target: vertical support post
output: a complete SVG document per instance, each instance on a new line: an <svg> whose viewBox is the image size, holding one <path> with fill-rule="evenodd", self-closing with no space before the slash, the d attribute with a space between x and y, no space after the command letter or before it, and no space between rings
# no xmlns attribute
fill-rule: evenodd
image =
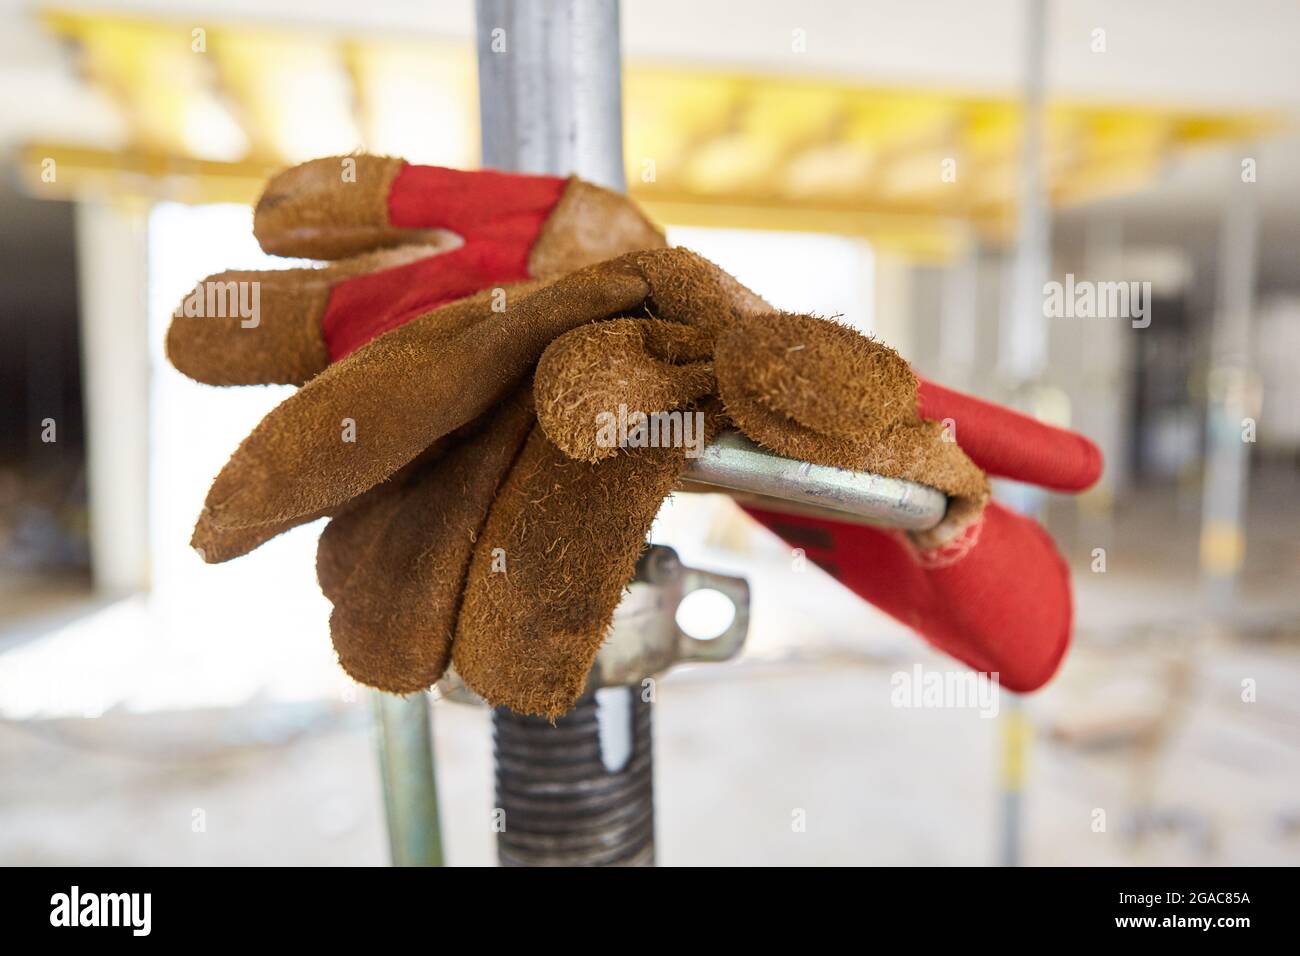
<svg viewBox="0 0 1300 956"><path fill-rule="evenodd" d="M1000 861L1003 866L1020 866L1022 859L1022 799L1026 770L1026 759L1032 739L1032 730L1019 695L1011 694L1003 706L1000 724L1002 743L1000 759L1003 822Z"/></svg>
<svg viewBox="0 0 1300 956"><path fill-rule="evenodd" d="M1230 613L1235 603L1238 576L1245 554L1245 517L1249 472L1249 446L1242 433L1245 418L1250 414L1252 377L1250 356L1252 319L1257 264L1258 211L1253 184L1243 183L1228 200L1221 229L1219 260L1219 301L1213 325L1208 385L1206 473L1203 488L1202 525L1200 551L1202 574L1211 608L1219 614Z"/></svg>
<svg viewBox="0 0 1300 956"><path fill-rule="evenodd" d="M90 524L90 547L94 585L100 593L117 596L145 590L149 587L149 406L147 254L148 211L146 206L122 202L79 202L76 217Z"/></svg>
<svg viewBox="0 0 1300 956"><path fill-rule="evenodd" d="M1040 377L1047 364L1048 328L1044 318L1042 290L1050 259L1050 211L1044 162L1047 10L1045 0L1024 0L1025 71L1022 98L1022 137L1016 241L1010 275L1009 306L1002 322L999 346L999 363L1002 374L1017 385L1033 382Z"/></svg>
<svg viewBox="0 0 1300 956"><path fill-rule="evenodd" d="M394 866L441 866L443 862L428 694L419 693L404 697L375 691L372 695L380 760L380 770L390 844L391 861Z"/></svg>
<svg viewBox="0 0 1300 956"><path fill-rule="evenodd" d="M575 174L612 189L624 191L619 6L617 0L477 0L476 5L482 151L482 165L510 171L557 175Z"/></svg>
<svg viewBox="0 0 1300 956"><path fill-rule="evenodd" d="M576 174L614 190L625 190L618 0L476 0L476 12L483 166L511 171L558 175ZM651 705L626 686L596 690L554 725L499 709L493 714L498 807L506 813L498 844L500 862L509 865L652 865L654 860L651 741Z"/></svg>
<svg viewBox="0 0 1300 956"><path fill-rule="evenodd" d="M972 229L966 228L958 259L946 266L942 275L938 357L939 366L943 373L942 381L957 389L969 388L971 375L977 363L979 241Z"/></svg>
<svg viewBox="0 0 1300 956"><path fill-rule="evenodd" d="M1077 500L1082 540L1094 547L1110 545L1114 537L1114 513L1116 494L1123 475L1127 474L1130 451L1127 435L1131 413L1131 375L1134 344L1131 326L1123 323L1099 323L1075 322L1066 347L1079 359L1074 365L1074 387L1080 418L1071 423L1091 437L1100 447L1107 466L1096 485ZM1122 221L1116 216L1103 214L1090 217L1085 225L1082 269L1090 281L1101 282L1116 278L1109 271L1123 267L1124 230Z"/></svg>
<svg viewBox="0 0 1300 956"><path fill-rule="evenodd" d="M1017 237L1011 270L1007 312L1003 317L999 347L999 369L1016 391L1021 402L1033 405L1032 389L1047 366L1048 328L1043 309L1042 288L1050 263L1050 212L1044 163L1047 14L1047 0L1025 0L1023 33L1025 56L1023 95L1022 150ZM1029 736L1020 700L1013 694L1001 720L1005 766L1002 779L1000 863L1005 866L1019 866L1022 861L1023 799L1023 769ZM1018 485L1015 504L1024 513L1034 514L1042 503L1039 491Z"/></svg>

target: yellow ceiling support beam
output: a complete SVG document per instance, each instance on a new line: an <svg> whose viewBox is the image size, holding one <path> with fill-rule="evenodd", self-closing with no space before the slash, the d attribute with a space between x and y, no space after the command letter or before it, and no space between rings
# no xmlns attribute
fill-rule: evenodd
<svg viewBox="0 0 1300 956"><path fill-rule="evenodd" d="M194 204L231 202L249 205L256 200L268 177L284 164L253 161L227 162L199 159L137 149L114 150L36 142L23 146L18 155L19 171L27 191L38 198L65 200L127 196L138 196L157 201L173 201Z"/></svg>
<svg viewBox="0 0 1300 956"><path fill-rule="evenodd" d="M131 146L209 159L235 159L247 151L247 139L218 94L210 60L193 52L196 45L206 44L206 35L174 22L121 17L87 17L77 14L45 13L41 19L52 31L75 40L80 53L80 68L92 84L107 92L127 121Z"/></svg>
<svg viewBox="0 0 1300 956"><path fill-rule="evenodd" d="M418 44L382 39L348 41L343 50L352 81L359 128L359 144L372 153L418 158L420 162L457 167L469 167L478 163L479 125L477 83L473 52L461 46Z"/></svg>
<svg viewBox="0 0 1300 956"><path fill-rule="evenodd" d="M657 196L640 202L654 220L674 225L819 233L869 238L876 247L916 261L938 263L948 260L963 249L968 233L962 221L934 216L891 215L827 204L789 203L774 201L737 204L724 201L702 201L696 197Z"/></svg>
<svg viewBox="0 0 1300 956"><path fill-rule="evenodd" d="M331 37L312 33L252 31L223 27L211 30L207 54L215 66L222 92L237 105L237 115L251 142L245 157L295 163L318 156L350 152L359 140L359 132L351 105L352 84L340 45Z"/></svg>
<svg viewBox="0 0 1300 956"><path fill-rule="evenodd" d="M862 236L916 256L933 259L952 249L953 223L964 223L993 238L1003 235L1015 218L1022 113L1017 100L952 92L869 87L837 80L696 69L690 66L630 63L624 75L626 150L630 192L668 222L840 232ZM142 192L250 199L263 171L314 156L362 148L445 165L477 163L477 92L472 49L433 40L345 36L325 30L291 30L227 23L197 29L181 22L83 13L46 13L44 24L80 47L87 80L109 93L126 120L131 141L95 150L36 145L26 155L60 156L63 188L133 188ZM1257 138L1280 125L1268 116L1055 101L1049 105L1044 149L1051 199L1059 207L1142 187L1179 151L1198 146Z"/></svg>

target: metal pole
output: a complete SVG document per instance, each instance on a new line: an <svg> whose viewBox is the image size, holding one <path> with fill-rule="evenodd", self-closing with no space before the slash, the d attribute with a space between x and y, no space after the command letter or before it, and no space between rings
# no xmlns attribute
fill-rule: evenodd
<svg viewBox="0 0 1300 956"><path fill-rule="evenodd" d="M1219 301L1212 332L1211 355L1208 383L1206 476L1204 482L1200 549L1202 573L1212 609L1221 614L1228 614L1235 604L1238 575L1246 552L1244 524L1249 473L1249 445L1243 434L1246 419L1251 413L1250 327L1254 303L1258 238L1258 209L1252 183L1243 183L1234 190L1226 209L1220 237Z"/></svg>
<svg viewBox="0 0 1300 956"><path fill-rule="evenodd" d="M574 174L621 192L626 187L623 160L619 6L616 0L476 0L482 155L483 166L511 171L558 175Z"/></svg>
<svg viewBox="0 0 1300 956"><path fill-rule="evenodd" d="M1025 54L1022 133L1021 188L1018 206L1017 240L1011 270L1007 312L1003 317L999 347L999 368L1018 393L1020 403L1034 405L1033 388L1047 366L1048 329L1043 307L1043 286L1050 262L1050 209L1043 161L1045 115L1047 0L1025 0L1024 44ZM1001 865L1018 867L1022 860L1023 798L1023 769L1029 736L1020 698L1011 694L1001 721L1004 766L1001 795ZM1041 491L1017 485L1014 504L1022 513L1035 514L1041 505Z"/></svg>
<svg viewBox="0 0 1300 956"><path fill-rule="evenodd" d="M606 687L589 694L554 724L497 709L493 715L498 809L503 812L498 844L500 862L505 865L650 865L654 863L651 706L634 687ZM575 174L618 191L626 188L623 164L619 6L616 0L477 0L476 9L483 166L504 170L557 175Z"/></svg>
<svg viewBox="0 0 1300 956"><path fill-rule="evenodd" d="M502 826L498 834L498 859L503 866L654 866L654 832L652 732L652 704L633 687L607 687L589 693L553 725L543 719L518 715L499 707L493 713L497 798Z"/></svg>
<svg viewBox="0 0 1300 956"><path fill-rule="evenodd" d="M381 778L388 828L392 864L396 866L441 866L443 862L428 694L419 693L404 697L374 691L372 696L377 730Z"/></svg>
<svg viewBox="0 0 1300 956"><path fill-rule="evenodd" d="M971 376L977 362L978 314L980 243L973 229L967 226L958 258L944 269L942 277L940 315L939 365L943 372L942 380L957 389L969 388Z"/></svg>
<svg viewBox="0 0 1300 956"><path fill-rule="evenodd" d="M1046 0L1024 0L1025 72L1023 90L1020 190L1017 212L1017 236L1010 278L1009 308L1003 318L999 347L999 370L1015 385L1031 383L1040 378L1047 364L1048 331L1043 312L1043 286L1050 262L1050 211L1044 166L1047 9Z"/></svg>

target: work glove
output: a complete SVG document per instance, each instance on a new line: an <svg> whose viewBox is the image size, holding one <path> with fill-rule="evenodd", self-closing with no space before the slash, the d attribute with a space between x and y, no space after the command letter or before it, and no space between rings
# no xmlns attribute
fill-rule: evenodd
<svg viewBox="0 0 1300 956"><path fill-rule="evenodd" d="M892 351L830 321L777 313L732 278L686 250L635 252L587 266L590 257L663 241L623 199L571 179L536 227L516 229L546 178L414 170L396 161L355 156L357 169L374 172L382 185L321 176L344 160L319 160L274 178L255 215L255 232L271 252L350 256L330 268L259 274L284 294L266 297L257 325L182 314L168 333L169 352L182 370L212 384L301 380L308 384L265 417L216 478L193 539L207 561L229 560L296 524L331 514L318 552L318 577L334 608L330 628L342 664L358 681L399 693L429 687L453 658L462 680L492 703L555 717L576 701L661 500L681 480L682 448L614 447L595 438L594 417L622 406L645 412L699 412L708 435L732 426L779 453L924 482L951 496L950 516L982 516L988 494L985 478L939 425L918 415L912 371ZM508 235L516 260L466 277L444 263L463 249ZM480 220L460 203L481 185L491 197ZM455 226L465 245L453 247L442 235L394 232ZM429 196L414 196L398 188L406 180L429 184ZM375 213L374 193L388 196L384 217ZM437 187L454 177L461 187L451 195ZM480 283L466 298L463 283Z"/></svg>

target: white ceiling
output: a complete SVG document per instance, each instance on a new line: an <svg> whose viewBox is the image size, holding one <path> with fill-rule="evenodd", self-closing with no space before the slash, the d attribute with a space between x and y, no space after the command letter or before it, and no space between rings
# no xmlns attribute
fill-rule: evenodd
<svg viewBox="0 0 1300 956"><path fill-rule="evenodd" d="M713 0L623 0L624 42L628 55L704 63L742 64L758 69L839 74L877 81L1006 89L1018 82L1022 0ZM1055 0L1050 8L1050 85L1059 92L1122 99L1150 99L1206 105L1300 108L1300 4L1287 0ZM136 0L69 0L51 6L155 13L183 17L257 20L470 37L473 15L469 0ZM0 58L7 65L44 62L48 53L15 23L33 5L16 0L0 0L0 16L5 20ZM1098 54L1089 49L1093 29L1106 30L1107 52ZM791 30L806 30L807 53L791 53Z"/></svg>
<svg viewBox="0 0 1300 956"><path fill-rule="evenodd" d="M1022 0L671 0L623 0L623 42L628 58L854 77L868 82L996 92L1014 91L1020 76ZM1104 100L1279 111L1300 124L1300 2L1294 0L1054 0L1049 24L1049 88L1053 94ZM72 78L66 53L32 24L30 2L0 0L0 144L67 131L112 131L112 112L90 98ZM474 24L472 0L160 0L68 1L57 6L191 16L198 26L206 19L239 19L469 38ZM1180 161L1155 188L1106 208L1136 217L1157 234L1212 224L1233 180L1234 157L1204 153ZM1260 195L1269 227L1286 242L1265 245L1280 267L1295 259L1300 204L1300 135L1290 134L1258 147ZM805 30L807 53L791 51L791 30ZM1093 30L1106 30L1106 53L1091 52Z"/></svg>

